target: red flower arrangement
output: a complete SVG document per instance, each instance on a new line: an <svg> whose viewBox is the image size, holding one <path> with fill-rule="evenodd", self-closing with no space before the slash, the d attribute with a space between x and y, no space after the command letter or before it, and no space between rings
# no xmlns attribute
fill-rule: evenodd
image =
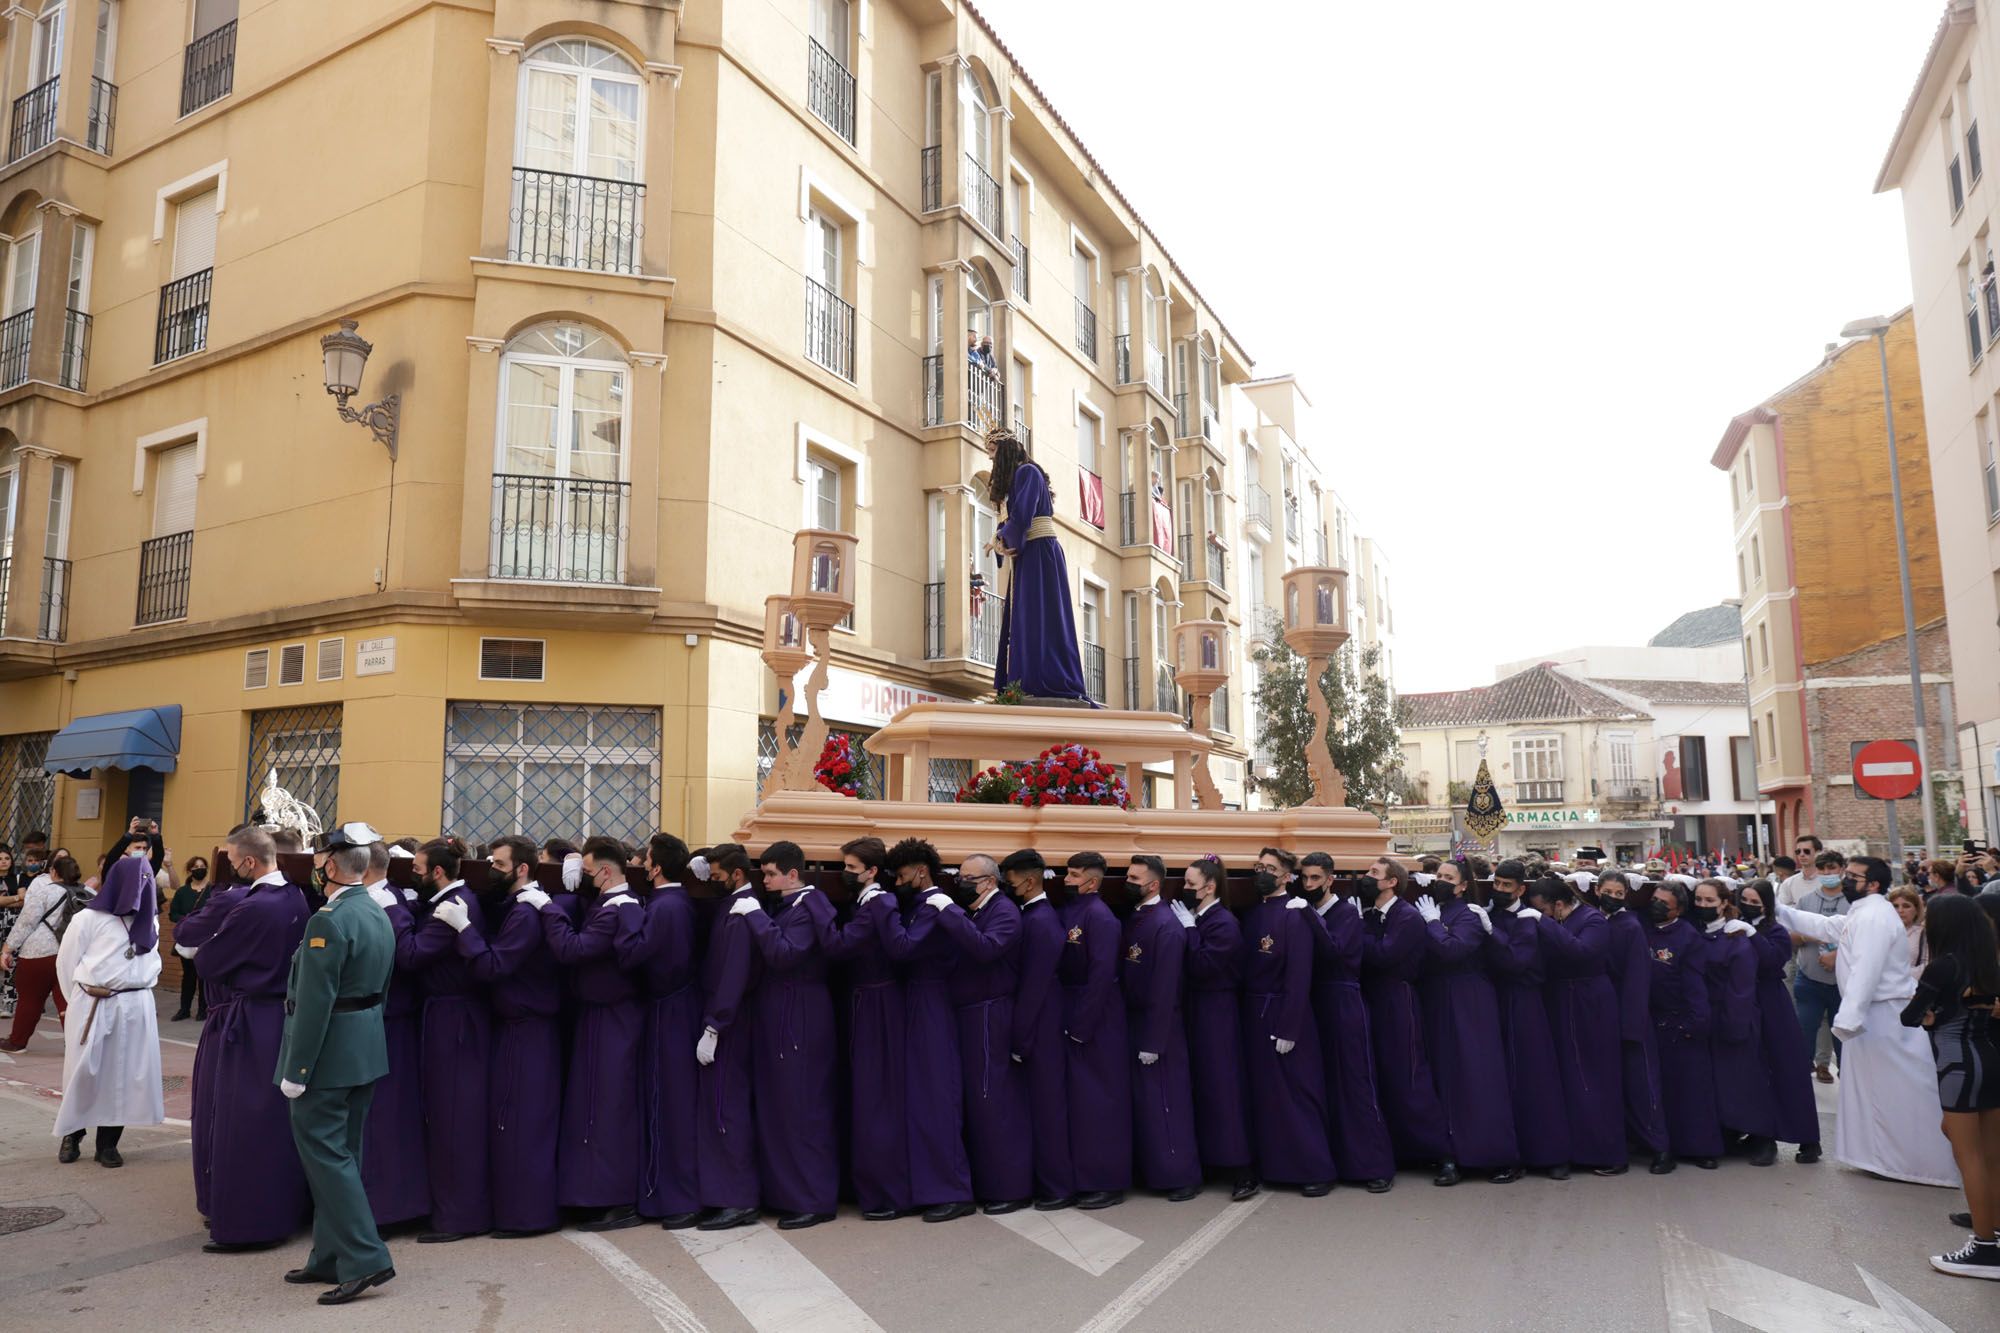
<svg viewBox="0 0 2000 1333"><path fill-rule="evenodd" d="M814 777L823 786L841 795L858 798L866 772L866 754L856 747L850 734L836 732L829 735L814 768Z"/></svg>
<svg viewBox="0 0 2000 1333"><path fill-rule="evenodd" d="M1015 803L1031 808L1053 805L1107 806L1130 807L1130 795L1122 776L1102 759L1100 752L1075 743L1050 747L1033 761L989 768L976 774L962 786L956 799L963 803Z"/></svg>

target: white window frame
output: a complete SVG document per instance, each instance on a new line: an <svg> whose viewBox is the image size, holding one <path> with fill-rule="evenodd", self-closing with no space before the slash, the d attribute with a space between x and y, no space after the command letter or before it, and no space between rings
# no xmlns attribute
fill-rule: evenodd
<svg viewBox="0 0 2000 1333"><path fill-rule="evenodd" d="M52 464L51 475L50 504L44 546L44 557L56 559L67 559L75 499L75 467L73 463L59 461Z"/></svg>
<svg viewBox="0 0 2000 1333"><path fill-rule="evenodd" d="M868 460L864 454L831 436L800 422L795 424L794 479L802 488L801 513L807 527L814 526L811 511L811 490L808 484L808 466L812 454L816 453L835 459L851 473L853 484L852 511L857 528L860 512L868 507L870 499Z"/></svg>
<svg viewBox="0 0 2000 1333"><path fill-rule="evenodd" d="M39 279L41 253L42 229L38 223L9 240L5 263L4 286L0 286L0 314L8 318L34 308ZM24 249L32 244L33 250L26 305L19 307L15 306L15 288Z"/></svg>
<svg viewBox="0 0 2000 1333"><path fill-rule="evenodd" d="M633 66L630 57L607 42L578 33L564 33L543 42L521 57L517 77L516 114L512 155L514 167L532 170L559 170L555 168L528 168L522 160L530 107L527 92L530 74L537 71L575 79L575 131L568 173L592 179L606 179L628 184L645 184L646 134L648 116L647 81L644 72ZM633 176L628 180L616 177L596 177L586 170L589 165L589 83L600 80L631 85L637 92ZM556 62L540 57L540 53L565 42L581 43L605 50L625 64L625 71L589 68Z"/></svg>
<svg viewBox="0 0 2000 1333"><path fill-rule="evenodd" d="M208 419L203 417L142 436L135 443L134 467L132 492L136 497L145 494L149 454L186 443L195 443L195 475L198 481L206 476L206 442Z"/></svg>
<svg viewBox="0 0 2000 1333"><path fill-rule="evenodd" d="M1516 735L1510 738L1510 756L1514 783L1562 783L1567 780L1564 771L1562 737L1560 733L1548 734Z"/></svg>
<svg viewBox="0 0 2000 1333"><path fill-rule="evenodd" d="M1078 631L1080 643L1104 648L1106 621L1108 616L1109 584L1086 571L1080 571L1080 583ZM1096 637L1091 637L1089 611L1096 612ZM1105 690L1109 693L1108 679Z"/></svg>
<svg viewBox="0 0 2000 1333"><path fill-rule="evenodd" d="M29 88L36 87L60 74L67 34L67 3L45 4L34 20L31 38L31 64Z"/></svg>
<svg viewBox="0 0 2000 1333"><path fill-rule="evenodd" d="M216 213L218 221L218 249L220 221L227 208L228 194L229 159L225 158L156 190L152 239L157 245L166 238L169 206L212 189L216 192Z"/></svg>
<svg viewBox="0 0 2000 1333"><path fill-rule="evenodd" d="M520 330L501 353L491 471L506 475L505 463L509 373L515 365L553 366L560 370L555 469L548 475L553 479L576 480L570 468L575 442L568 432L573 422L574 378L577 370L613 371L622 377L618 471L616 481L629 484L631 462L632 362L591 357L567 357L541 352L518 351L521 339L541 328L569 325L586 328L615 344L607 330L581 321L564 319L548 321ZM621 538L621 569L624 542Z"/></svg>
<svg viewBox="0 0 2000 1333"><path fill-rule="evenodd" d="M73 230L72 249L68 261L69 275L65 291L66 308L85 314L90 313L90 299L92 279L94 268L95 224L78 221ZM81 244L81 258L79 266L78 248Z"/></svg>
<svg viewBox="0 0 2000 1333"><path fill-rule="evenodd" d="M1631 783L1637 780L1635 758L1635 733L1629 731L1605 732L1608 757L1608 768L1610 781Z"/></svg>
<svg viewBox="0 0 2000 1333"><path fill-rule="evenodd" d="M1077 459L1079 467L1102 479L1104 475L1103 467L1106 443L1106 414L1079 394L1073 400L1073 423L1077 428ZM1095 458L1087 460L1083 457L1081 428L1086 417L1094 423Z"/></svg>
<svg viewBox="0 0 2000 1333"><path fill-rule="evenodd" d="M851 267L855 270L857 284L859 271L870 267L872 262L872 229L867 222L865 213L811 170L803 165L800 169L796 215L801 223L809 222L815 207L839 221L843 231L853 231L853 258ZM804 227L801 273L810 274L815 268L810 259L815 240L810 227Z"/></svg>

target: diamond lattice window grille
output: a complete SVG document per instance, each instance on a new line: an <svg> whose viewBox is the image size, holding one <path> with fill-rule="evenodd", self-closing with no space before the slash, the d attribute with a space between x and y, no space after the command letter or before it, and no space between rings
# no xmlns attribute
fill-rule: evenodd
<svg viewBox="0 0 2000 1333"><path fill-rule="evenodd" d="M41 767L54 732L36 732L0 737L0 838L18 850L25 834L31 831L53 832L55 778Z"/></svg>
<svg viewBox="0 0 2000 1333"><path fill-rule="evenodd" d="M442 829L477 844L514 832L538 842L555 836L573 840L602 835L641 845L659 826L661 794L661 718L658 709L579 705L551 705L464 701L450 704L447 719Z"/></svg>
<svg viewBox="0 0 2000 1333"><path fill-rule="evenodd" d="M758 733L757 788L760 797L778 756L779 748L775 723L772 719L760 719ZM885 797L886 763L869 754L869 761L860 794L861 799L881 800ZM872 732L849 728L831 727L828 735L843 734L850 736L857 746ZM794 724L788 728L790 739L795 742L803 732L804 724Z"/></svg>
<svg viewBox="0 0 2000 1333"><path fill-rule="evenodd" d="M317 812L322 827L330 829L338 825L338 798L342 719L342 705L336 702L253 712L245 780L245 819L255 816L267 778L275 770L279 786Z"/></svg>

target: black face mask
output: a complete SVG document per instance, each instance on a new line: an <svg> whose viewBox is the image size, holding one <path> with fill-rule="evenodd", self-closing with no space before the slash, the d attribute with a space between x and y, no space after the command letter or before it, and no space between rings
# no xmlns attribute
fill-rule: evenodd
<svg viewBox="0 0 2000 1333"><path fill-rule="evenodd" d="M1762 918L1764 912L1760 906L1746 903L1739 907L1740 918L1747 923L1754 924Z"/></svg>
<svg viewBox="0 0 2000 1333"><path fill-rule="evenodd" d="M1196 891L1191 889L1183 889L1176 896L1180 904L1191 911L1199 907L1200 901Z"/></svg>
<svg viewBox="0 0 2000 1333"><path fill-rule="evenodd" d="M1663 901L1655 900L1648 904L1648 915L1651 921L1656 924L1664 924L1668 921L1671 910L1669 904Z"/></svg>
<svg viewBox="0 0 2000 1333"><path fill-rule="evenodd" d="M1327 897L1325 888L1315 889L1306 887L1302 882L1294 891L1307 902L1316 906L1320 904Z"/></svg>
<svg viewBox="0 0 2000 1333"><path fill-rule="evenodd" d="M1866 895L1866 890L1862 882L1850 877L1842 879L1841 890L1844 897L1850 904L1856 902Z"/></svg>
<svg viewBox="0 0 2000 1333"><path fill-rule="evenodd" d="M1691 908L1691 916L1694 921L1705 926L1712 923L1718 919L1720 912L1719 907L1701 905L1697 904Z"/></svg>
<svg viewBox="0 0 2000 1333"><path fill-rule="evenodd" d="M1517 899L1512 895L1499 892L1493 892L1490 897L1488 905L1489 911L1509 911L1514 905Z"/></svg>
<svg viewBox="0 0 2000 1333"><path fill-rule="evenodd" d="M860 875L855 872L844 870L841 873L840 881L843 888L851 893L857 893L862 890L863 884Z"/></svg>
<svg viewBox="0 0 2000 1333"><path fill-rule="evenodd" d="M1457 888L1440 880L1435 880L1427 890L1435 903L1440 907L1448 906L1455 902L1458 896Z"/></svg>
<svg viewBox="0 0 2000 1333"><path fill-rule="evenodd" d="M1605 897L1600 899L1600 909L1608 917L1612 916L1625 910L1626 904L1625 899L1617 897Z"/></svg>

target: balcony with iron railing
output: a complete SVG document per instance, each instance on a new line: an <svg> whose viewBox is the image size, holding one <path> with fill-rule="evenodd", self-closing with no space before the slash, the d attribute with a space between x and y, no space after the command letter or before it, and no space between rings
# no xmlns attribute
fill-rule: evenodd
<svg viewBox="0 0 2000 1333"><path fill-rule="evenodd" d="M964 158L964 183L963 196L966 209L981 226L997 239L1004 235L1002 228L1002 194L1000 186L980 162L969 153Z"/></svg>
<svg viewBox="0 0 2000 1333"><path fill-rule="evenodd" d="M2000 521L2000 467L1993 458L1989 457L1982 466L1986 503L1989 525Z"/></svg>
<svg viewBox="0 0 2000 1333"><path fill-rule="evenodd" d="M1171 542L1171 510L1166 510L1164 523L1155 522L1156 509L1167 509L1163 503L1127 490L1120 495L1120 547L1135 547L1154 546L1167 559L1174 560L1174 552L1168 547Z"/></svg>
<svg viewBox="0 0 2000 1333"><path fill-rule="evenodd" d="M1156 668L1155 684L1156 688L1155 706L1157 711L1169 713L1181 713L1181 703L1178 686L1175 679L1175 674L1171 666L1161 662Z"/></svg>
<svg viewBox="0 0 2000 1333"><path fill-rule="evenodd" d="M11 557L0 555L0 630L4 629L9 593L11 569Z"/></svg>
<svg viewBox="0 0 2000 1333"><path fill-rule="evenodd" d="M1175 438L1189 438L1193 433L1188 414L1188 394L1184 389L1174 394L1173 399L1175 411Z"/></svg>
<svg viewBox="0 0 2000 1333"><path fill-rule="evenodd" d="M1134 382L1132 373L1131 336L1128 332L1114 336L1114 357L1115 383L1122 385Z"/></svg>
<svg viewBox="0 0 2000 1333"><path fill-rule="evenodd" d="M526 474L494 474L493 479L492 530L488 575L495 579L616 585L624 582L622 556L628 531L629 482Z"/></svg>
<svg viewBox="0 0 2000 1333"><path fill-rule="evenodd" d="M63 338L59 368L59 381L62 387L81 393L86 388L93 321L91 314L69 308L65 313Z"/></svg>
<svg viewBox="0 0 2000 1333"><path fill-rule="evenodd" d="M644 231L645 183L515 166L512 173L507 259L516 262L633 275L640 273L640 244Z"/></svg>
<svg viewBox="0 0 2000 1333"><path fill-rule="evenodd" d="M1164 351L1160 348L1149 344L1146 349L1146 369L1147 381L1156 393L1165 398L1167 391L1167 363Z"/></svg>
<svg viewBox="0 0 2000 1333"><path fill-rule="evenodd" d="M1326 566L1330 563L1328 543L1325 531L1321 530L1313 532L1312 553L1313 564L1320 566Z"/></svg>
<svg viewBox="0 0 2000 1333"><path fill-rule="evenodd" d="M1004 615L1006 598L984 593L969 611L964 657L981 665L990 667L996 663L1001 624ZM951 657L947 640L949 622L946 612L946 596L949 584L928 582L925 586L925 648L927 660L943 660Z"/></svg>
<svg viewBox="0 0 2000 1333"><path fill-rule="evenodd" d="M141 544L135 623L141 626L185 619L188 613L193 532L185 531L146 540Z"/></svg>
<svg viewBox="0 0 2000 1333"><path fill-rule="evenodd" d="M1075 343L1077 350L1094 363L1097 356L1097 327L1095 313L1087 301L1077 296L1074 300L1076 318Z"/></svg>
<svg viewBox="0 0 2000 1333"><path fill-rule="evenodd" d="M37 634L42 641L66 642L70 594L71 560L45 556L43 587L40 600ZM4 609L0 609L0 621L4 621Z"/></svg>
<svg viewBox="0 0 2000 1333"><path fill-rule="evenodd" d="M1212 728L1227 734L1234 735L1234 729L1231 723L1230 704L1230 697L1227 689L1220 689L1212 696L1211 715Z"/></svg>
<svg viewBox="0 0 2000 1333"><path fill-rule="evenodd" d="M95 152L109 156L112 151L118 95L118 86L103 79L93 77L90 86L90 101L87 114L86 147Z"/></svg>
<svg viewBox="0 0 2000 1333"><path fill-rule="evenodd" d="M1976 301L1967 306L1964 317L1967 334L1970 360L1973 365L1978 365L1983 357L1984 343L1981 337L1980 308Z"/></svg>
<svg viewBox="0 0 2000 1333"><path fill-rule="evenodd" d="M202 351L206 347L213 273L212 267L175 280L161 288L156 334L155 363L159 364Z"/></svg>
<svg viewBox="0 0 2000 1333"><path fill-rule="evenodd" d="M923 423L927 428L944 424L944 358L942 354L934 354L925 357L922 364L923 386Z"/></svg>
<svg viewBox="0 0 2000 1333"><path fill-rule="evenodd" d="M1013 295L1024 303L1030 299L1029 247L1017 235L1011 238L1011 247L1014 259L1014 270L1012 280Z"/></svg>
<svg viewBox="0 0 2000 1333"><path fill-rule="evenodd" d="M0 321L0 391L11 389L27 382L29 375L33 336L34 310L29 307Z"/></svg>
<svg viewBox="0 0 2000 1333"><path fill-rule="evenodd" d="M1246 482L1244 496L1244 516L1246 525L1261 525L1263 538L1268 539L1272 533L1272 499L1268 490L1255 481Z"/></svg>
<svg viewBox="0 0 2000 1333"><path fill-rule="evenodd" d="M180 113L184 117L232 92L236 45L237 23L233 20L194 40L185 48Z"/></svg>
<svg viewBox="0 0 2000 1333"><path fill-rule="evenodd" d="M1140 689L1141 681L1141 660L1135 656L1124 658L1124 707L1131 711L1147 711L1147 701L1141 697Z"/></svg>
<svg viewBox="0 0 2000 1333"><path fill-rule="evenodd" d="M1219 589L1226 589L1225 559L1227 550L1211 536L1198 543L1191 532L1181 532L1179 549L1183 557L1186 580L1193 582L1207 581Z"/></svg>
<svg viewBox="0 0 2000 1333"><path fill-rule="evenodd" d="M1287 492L1284 498L1284 525L1286 541L1295 543L1301 540L1301 529L1299 505L1296 495Z"/></svg>
<svg viewBox="0 0 2000 1333"><path fill-rule="evenodd" d="M1514 785L1514 799L1517 804L1560 804L1564 798L1564 784L1561 779L1549 780L1517 781Z"/></svg>
<svg viewBox="0 0 2000 1333"><path fill-rule="evenodd" d="M808 38L808 105L813 114L852 145L856 138L856 96L854 76L837 57L813 39Z"/></svg>
<svg viewBox="0 0 2000 1333"><path fill-rule="evenodd" d="M47 146L55 140L57 134L59 78L50 78L15 98L12 104L9 140L9 161L17 161Z"/></svg>
<svg viewBox="0 0 2000 1333"><path fill-rule="evenodd" d="M838 295L813 279L807 277L805 297L806 330L805 335L805 354L811 361L849 381L855 378L855 308Z"/></svg>
<svg viewBox="0 0 2000 1333"><path fill-rule="evenodd" d="M991 427L1005 423L1006 397L1004 380L998 372L982 363L968 361L967 370L968 395L966 421L983 435Z"/></svg>
<svg viewBox="0 0 2000 1333"><path fill-rule="evenodd" d="M1082 661L1089 698L1102 706L1106 701L1106 655L1103 645L1085 642L1082 646Z"/></svg>
<svg viewBox="0 0 2000 1333"><path fill-rule="evenodd" d="M940 210L942 206L942 148L934 145L920 149L921 210L926 213Z"/></svg>

